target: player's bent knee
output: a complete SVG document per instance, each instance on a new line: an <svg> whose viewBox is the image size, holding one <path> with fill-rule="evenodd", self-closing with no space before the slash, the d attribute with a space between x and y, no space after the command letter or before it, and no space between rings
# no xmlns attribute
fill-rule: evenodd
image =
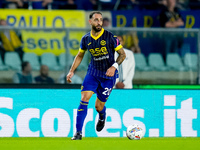
<svg viewBox="0 0 200 150"><path fill-rule="evenodd" d="M103 110L104 105L99 103L96 103L95 106L96 111L99 112Z"/></svg>
<svg viewBox="0 0 200 150"><path fill-rule="evenodd" d="M93 92L82 92L81 95L81 100L87 102L89 102L90 99L93 94Z"/></svg>
<svg viewBox="0 0 200 150"><path fill-rule="evenodd" d="M90 97L89 97L85 95L83 96L82 96L81 100L85 102L89 102Z"/></svg>
<svg viewBox="0 0 200 150"><path fill-rule="evenodd" d="M103 108L99 106L95 106L96 111L99 112L103 109Z"/></svg>

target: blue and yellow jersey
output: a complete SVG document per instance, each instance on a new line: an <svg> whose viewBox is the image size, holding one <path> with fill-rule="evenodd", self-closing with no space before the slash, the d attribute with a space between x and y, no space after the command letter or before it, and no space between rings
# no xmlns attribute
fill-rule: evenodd
<svg viewBox="0 0 200 150"><path fill-rule="evenodd" d="M102 28L102 30L100 34L96 37L94 37L91 33L91 32L88 33L84 36L82 38L79 51L83 53L87 50L90 52L91 56L91 61L89 65L87 73L91 75L100 77L108 79L112 79L114 77L109 77L105 75L108 68L110 68L115 62L114 55L115 51L116 51L122 48L122 46L117 38L118 37L114 35L110 32ZM118 76L117 70L116 69L115 77Z"/></svg>

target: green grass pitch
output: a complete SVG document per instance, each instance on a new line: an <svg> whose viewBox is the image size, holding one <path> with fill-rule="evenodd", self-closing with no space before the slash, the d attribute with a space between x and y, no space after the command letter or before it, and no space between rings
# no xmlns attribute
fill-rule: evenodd
<svg viewBox="0 0 200 150"><path fill-rule="evenodd" d="M71 141L70 138L49 138L43 137L45 138L0 138L0 149L5 150L184 150L193 149L197 150L200 149L200 138L144 138L140 140L130 140L127 138L90 138L88 137L84 138L80 141Z"/></svg>

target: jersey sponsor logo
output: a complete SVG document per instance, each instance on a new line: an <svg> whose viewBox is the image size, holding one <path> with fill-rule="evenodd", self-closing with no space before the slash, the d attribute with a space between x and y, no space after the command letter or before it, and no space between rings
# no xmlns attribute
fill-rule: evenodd
<svg viewBox="0 0 200 150"><path fill-rule="evenodd" d="M94 58L95 61L97 61L105 59L109 59L109 55L105 56L103 56L98 58Z"/></svg>
<svg viewBox="0 0 200 150"><path fill-rule="evenodd" d="M94 56L97 56L106 55L108 52L106 47L100 47L102 48L89 49L90 53Z"/></svg>
<svg viewBox="0 0 200 150"><path fill-rule="evenodd" d="M106 41L103 40L99 43L103 46L106 45Z"/></svg>

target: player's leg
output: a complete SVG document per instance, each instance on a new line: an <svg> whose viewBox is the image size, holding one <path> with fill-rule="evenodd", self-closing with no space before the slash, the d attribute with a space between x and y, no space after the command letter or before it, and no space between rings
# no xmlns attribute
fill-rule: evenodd
<svg viewBox="0 0 200 150"><path fill-rule="evenodd" d="M100 101L97 97L95 104L96 111L99 112L99 117L101 120L105 119L105 113L106 107L105 106L105 102Z"/></svg>
<svg viewBox="0 0 200 150"><path fill-rule="evenodd" d="M99 133L104 127L105 126L106 112L105 102L100 101L97 97L95 104L96 111L99 113L99 118L96 128L96 129Z"/></svg>
<svg viewBox="0 0 200 150"><path fill-rule="evenodd" d="M99 118L98 122L96 126L96 130L99 132L103 129L105 125L106 115L106 109L105 104L112 90L114 85L115 85L116 78L110 79L105 79L101 78L100 80L101 84L97 89L97 97L96 101L95 106L96 109L99 114Z"/></svg>
<svg viewBox="0 0 200 150"><path fill-rule="evenodd" d="M81 95L81 100L79 106L77 110L76 125L76 132L74 136L73 138L72 136L72 140L81 140L82 138L82 129L84 122L85 119L87 115L87 109L89 108L87 108L89 100L93 94L93 93L97 91L94 89L96 89L98 85L96 81L95 83L95 78L91 77L93 76L86 75L86 76L83 82Z"/></svg>
<svg viewBox="0 0 200 150"><path fill-rule="evenodd" d="M82 129L84 122L85 119L87 115L87 109L89 108L87 108L89 100L93 94L93 93L94 92L90 91L85 92L87 91L84 92L84 90L81 94L81 100L79 106L77 110L76 125L76 132L74 136L73 138L72 136L72 140L81 140L82 138Z"/></svg>

